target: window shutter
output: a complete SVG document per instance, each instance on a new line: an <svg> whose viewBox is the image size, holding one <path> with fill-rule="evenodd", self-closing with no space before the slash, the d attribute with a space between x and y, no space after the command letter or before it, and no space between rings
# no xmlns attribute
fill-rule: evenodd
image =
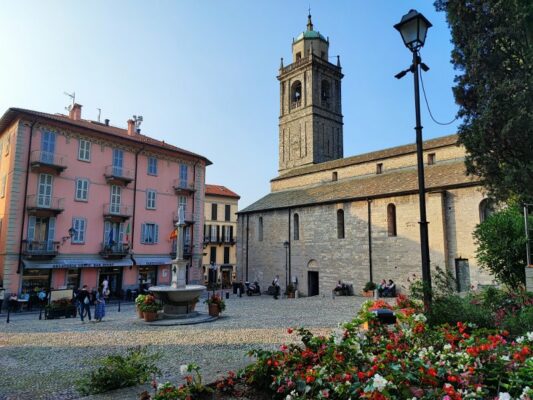
<svg viewBox="0 0 533 400"><path fill-rule="evenodd" d="M158 243L158 238L159 234L158 229L158 225L156 224L154 224L154 243Z"/></svg>
<svg viewBox="0 0 533 400"><path fill-rule="evenodd" d="M228 227L230 228L230 241L233 240L233 226Z"/></svg>
<svg viewBox="0 0 533 400"><path fill-rule="evenodd" d="M48 240L47 247L49 250L52 249L55 236L56 222L56 218L54 217L50 217L49 219L48 232Z"/></svg>
<svg viewBox="0 0 533 400"><path fill-rule="evenodd" d="M28 225L27 240L31 240L30 241L34 240L35 228L36 217L34 216L30 216L29 218Z"/></svg>
<svg viewBox="0 0 533 400"><path fill-rule="evenodd" d="M217 226L216 229L216 241L219 242L220 240L220 226Z"/></svg>
<svg viewBox="0 0 533 400"><path fill-rule="evenodd" d="M119 228L119 234L118 243L122 244L124 241L124 223L120 223Z"/></svg>
<svg viewBox="0 0 533 400"><path fill-rule="evenodd" d="M141 244L144 244L145 242L145 234L146 224L142 224L141 227Z"/></svg>
<svg viewBox="0 0 533 400"><path fill-rule="evenodd" d="M104 239L103 237L104 246L108 244L109 236L111 228L111 225L109 221L106 221L104 225Z"/></svg>

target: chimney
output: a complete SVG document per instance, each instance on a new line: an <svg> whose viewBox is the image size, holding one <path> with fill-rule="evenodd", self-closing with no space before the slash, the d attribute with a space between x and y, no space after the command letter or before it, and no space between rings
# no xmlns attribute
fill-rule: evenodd
<svg viewBox="0 0 533 400"><path fill-rule="evenodd" d="M128 135L133 136L135 133L135 121L132 119L130 119L127 121L128 125Z"/></svg>
<svg viewBox="0 0 533 400"><path fill-rule="evenodd" d="M75 120L81 120L81 111L82 105L78 104L79 103L74 103L71 108L69 114L70 119Z"/></svg>
<svg viewBox="0 0 533 400"><path fill-rule="evenodd" d="M105 119L105 125L108 126L109 126L110 119L109 121L109 119Z"/></svg>

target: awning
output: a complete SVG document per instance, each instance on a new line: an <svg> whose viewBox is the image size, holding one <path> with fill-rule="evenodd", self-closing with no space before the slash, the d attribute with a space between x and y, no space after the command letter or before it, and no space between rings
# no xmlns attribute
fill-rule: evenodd
<svg viewBox="0 0 533 400"><path fill-rule="evenodd" d="M131 258L127 257L122 259L110 260L95 256L87 256L89 257L77 258L63 258L57 257L52 260L41 261L33 260L23 260L24 268L29 269L53 269L76 268L87 268L110 267L128 267L133 265Z"/></svg>
<svg viewBox="0 0 533 400"><path fill-rule="evenodd" d="M167 255L135 255L133 257L135 264L140 266L153 265L171 265L172 261L171 257Z"/></svg>

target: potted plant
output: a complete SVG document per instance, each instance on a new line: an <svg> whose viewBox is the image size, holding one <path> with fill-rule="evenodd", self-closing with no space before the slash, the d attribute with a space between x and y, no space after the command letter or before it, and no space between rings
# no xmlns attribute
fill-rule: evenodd
<svg viewBox="0 0 533 400"><path fill-rule="evenodd" d="M287 286L286 293L288 298L295 298L295 288L293 284L291 283Z"/></svg>
<svg viewBox="0 0 533 400"><path fill-rule="evenodd" d="M45 319L50 319L59 318L63 316L67 318L76 317L76 311L77 311L76 307L68 298L62 298L64 299L59 299L51 302L51 304L45 307Z"/></svg>
<svg viewBox="0 0 533 400"><path fill-rule="evenodd" d="M376 289L377 285L373 282L370 281L366 283L363 289L363 296L366 297L374 297L374 292Z"/></svg>
<svg viewBox="0 0 533 400"><path fill-rule="evenodd" d="M144 301L146 297L146 295L140 294L135 298L135 304L137 313L139 318L144 318L143 312L140 310L140 306Z"/></svg>
<svg viewBox="0 0 533 400"><path fill-rule="evenodd" d="M144 301L140 304L139 308L143 313L145 322L151 322L157 320L157 312L161 309L161 305L158 303L153 295L146 295Z"/></svg>
<svg viewBox="0 0 533 400"><path fill-rule="evenodd" d="M214 317L218 317L221 312L225 310L225 303L221 296L214 294L205 301L206 305L208 303L209 315Z"/></svg>

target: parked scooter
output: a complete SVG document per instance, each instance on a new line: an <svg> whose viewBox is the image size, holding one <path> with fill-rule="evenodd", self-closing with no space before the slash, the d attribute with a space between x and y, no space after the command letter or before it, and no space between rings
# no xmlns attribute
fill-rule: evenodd
<svg viewBox="0 0 533 400"><path fill-rule="evenodd" d="M261 295L260 287L257 281L252 282L254 283L245 282L246 288L246 292L248 296L252 296L253 294L257 294Z"/></svg>

